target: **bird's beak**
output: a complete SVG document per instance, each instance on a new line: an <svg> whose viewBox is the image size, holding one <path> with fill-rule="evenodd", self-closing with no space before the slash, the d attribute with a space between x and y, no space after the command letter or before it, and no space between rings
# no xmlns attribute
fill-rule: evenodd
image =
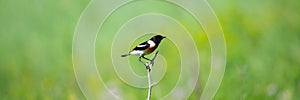
<svg viewBox="0 0 300 100"><path fill-rule="evenodd" d="M166 38L166 36L163 36L163 38Z"/></svg>

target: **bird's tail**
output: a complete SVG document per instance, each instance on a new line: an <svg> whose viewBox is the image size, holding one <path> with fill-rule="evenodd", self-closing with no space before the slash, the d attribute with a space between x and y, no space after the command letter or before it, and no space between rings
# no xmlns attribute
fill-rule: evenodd
<svg viewBox="0 0 300 100"><path fill-rule="evenodd" d="M129 55L130 54L125 54L121 55L121 57L125 57Z"/></svg>

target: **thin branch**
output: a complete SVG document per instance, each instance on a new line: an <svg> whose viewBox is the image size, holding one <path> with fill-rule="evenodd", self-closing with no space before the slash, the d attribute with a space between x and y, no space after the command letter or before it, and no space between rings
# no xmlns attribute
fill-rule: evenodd
<svg viewBox="0 0 300 100"><path fill-rule="evenodd" d="M157 51L154 56L151 60L150 65L149 62L146 62L145 67L147 68L148 80L148 95L146 100L150 100L151 95L152 87L156 85L156 83L151 83L151 78L150 74L152 67L154 63L155 58L156 59L158 52L159 51Z"/></svg>
<svg viewBox="0 0 300 100"><path fill-rule="evenodd" d="M148 70L147 68L148 78L148 95L146 100L150 100L152 88L152 86L150 74L151 68L149 68ZM145 64L148 65L148 62ZM150 65L151 65L151 64L150 63Z"/></svg>

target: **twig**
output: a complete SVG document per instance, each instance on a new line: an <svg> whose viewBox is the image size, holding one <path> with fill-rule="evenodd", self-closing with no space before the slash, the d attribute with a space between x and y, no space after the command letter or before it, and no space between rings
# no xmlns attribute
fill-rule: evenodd
<svg viewBox="0 0 300 100"><path fill-rule="evenodd" d="M153 65L154 63L154 61L158 53L158 51L157 51L152 59L151 60L149 65L149 62L146 62L145 67L147 68L148 80L148 95L146 100L150 100L151 95L152 87L156 85L156 83L153 83L152 85L151 80L150 73Z"/></svg>
<svg viewBox="0 0 300 100"><path fill-rule="evenodd" d="M152 88L152 86L150 74L151 68L149 68L148 70L147 68L148 78L148 95L146 100L150 100ZM148 62L145 64L148 65Z"/></svg>

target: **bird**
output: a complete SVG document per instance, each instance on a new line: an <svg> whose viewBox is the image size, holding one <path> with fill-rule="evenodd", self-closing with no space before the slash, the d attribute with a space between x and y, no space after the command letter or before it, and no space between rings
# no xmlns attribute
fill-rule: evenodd
<svg viewBox="0 0 300 100"><path fill-rule="evenodd" d="M138 45L128 53L126 54L121 55L121 57L126 57L130 55L134 55L139 56L139 61L142 62L141 59L142 58L146 59L147 60L151 61L151 60L143 56L150 54L154 51L155 51L155 50L163 39L167 37L165 36L160 35L156 35L154 36L148 40L142 43L141 43Z"/></svg>

